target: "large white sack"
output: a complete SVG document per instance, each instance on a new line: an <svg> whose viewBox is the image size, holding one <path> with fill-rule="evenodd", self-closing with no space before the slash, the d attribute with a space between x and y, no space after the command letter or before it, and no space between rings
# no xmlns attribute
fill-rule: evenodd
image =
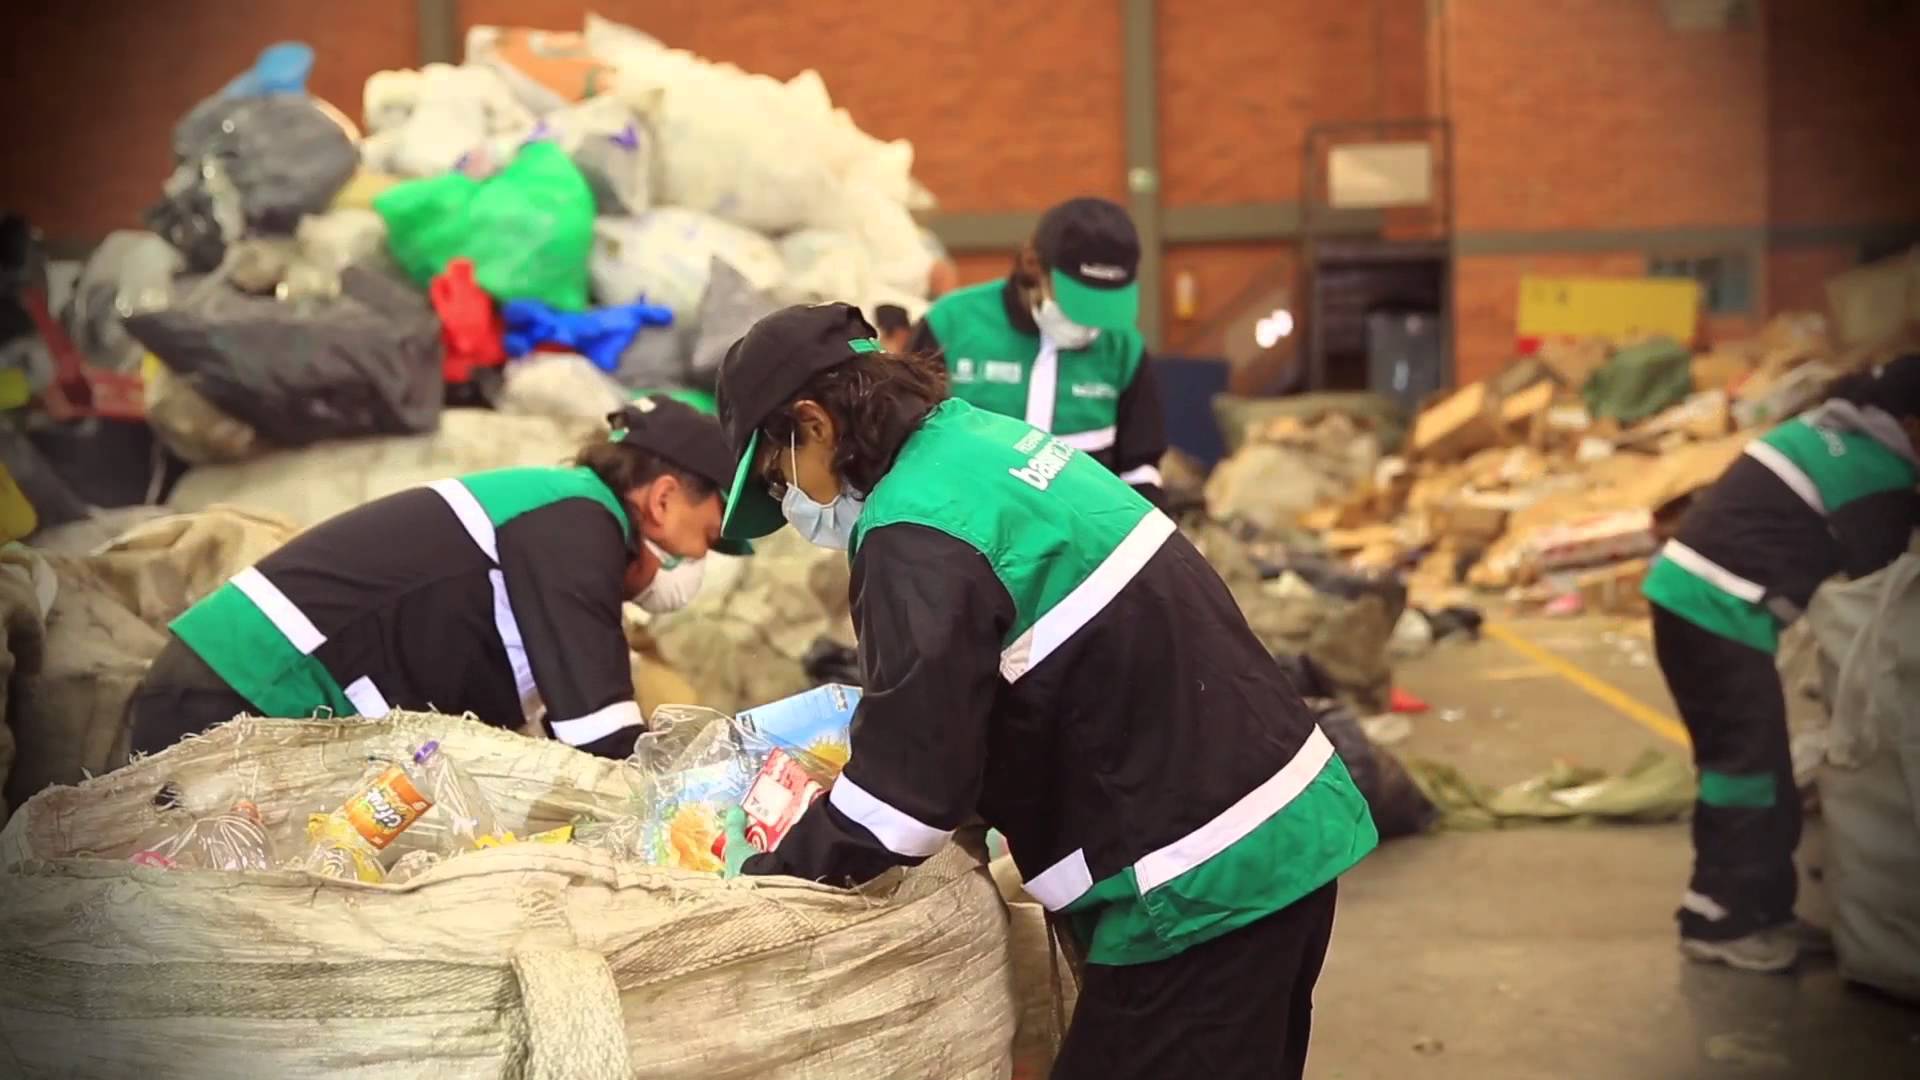
<svg viewBox="0 0 1920 1080"><path fill-rule="evenodd" d="M825 220L829 225L858 237L868 254L873 283L877 287L921 297L926 295L934 257L922 240L920 228L902 203L890 198L868 184L847 183Z"/></svg>
<svg viewBox="0 0 1920 1080"><path fill-rule="evenodd" d="M594 297L605 306L627 304L642 300L672 309L677 322L695 317L709 282L711 259L723 259L758 289L773 290L785 275L785 264L775 243L757 233L708 214L675 206L664 206L633 217L602 217L595 221L595 242L590 264Z"/></svg>
<svg viewBox="0 0 1920 1080"><path fill-rule="evenodd" d="M873 272L867 247L855 233L832 229L807 229L791 233L779 240L778 247L786 269L783 280L774 290L774 296L788 304L840 301L864 303L873 287Z"/></svg>
<svg viewBox="0 0 1920 1080"><path fill-rule="evenodd" d="M1909 553L1878 573L1856 581L1830 583L1817 593L1806 616L1819 649L1831 719L1828 763L1819 773L1821 807L1827 828L1826 884L1834 912L1833 929L1842 976L1911 1000L1920 1000L1920 869L1920 711L1913 704L1920 699L1920 557Z"/></svg>
<svg viewBox="0 0 1920 1080"><path fill-rule="evenodd" d="M537 352L507 363L500 393L495 405L500 413L584 421L601 421L627 404L628 396L612 378L584 357L576 354Z"/></svg>
<svg viewBox="0 0 1920 1080"><path fill-rule="evenodd" d="M551 1080L804 1078L1002 1080L1010 1076L1018 1013L1005 910L994 882L973 856L950 846L913 871L891 873L856 893L788 879L733 879L653 867L573 845L522 844L462 854L399 886L342 882L293 871L242 873L155 870L124 860L139 833L156 822L153 797L167 781L200 813L248 798L286 849L308 810L345 797L371 758L392 758L431 738L471 772L506 824L523 832L619 812L628 794L620 764L462 719L405 713L383 721L239 720L77 787L50 789L20 808L0 838L0 1037L14 1074L162 1078L481 1077ZM432 810L394 845L402 853L435 840Z"/></svg>
<svg viewBox="0 0 1920 1080"><path fill-rule="evenodd" d="M514 466L567 464L587 441L605 426L585 421L566 421L540 416L508 416L484 409L446 409L436 432L421 435L374 437L326 442L290 451L276 451L242 463L198 466L184 474L169 498L169 505L181 513L224 503L282 516L304 527L399 490L466 473Z"/></svg>
<svg viewBox="0 0 1920 1080"><path fill-rule="evenodd" d="M435 63L418 70L378 71L367 80L364 92L364 117L369 134L361 143L362 162L368 169L400 176L430 176L452 169L467 155L486 149L489 139L520 140L534 128L535 119L497 74L483 67Z"/></svg>

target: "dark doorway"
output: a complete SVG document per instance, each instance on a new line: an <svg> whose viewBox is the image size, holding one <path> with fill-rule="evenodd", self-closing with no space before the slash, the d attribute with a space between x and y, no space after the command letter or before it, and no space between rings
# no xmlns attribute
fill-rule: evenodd
<svg viewBox="0 0 1920 1080"><path fill-rule="evenodd" d="M1448 263L1445 245L1435 242L1352 241L1326 241L1315 245L1307 323L1311 386L1327 390L1369 390L1397 398L1412 408L1428 394L1451 383L1450 334L1447 319Z"/></svg>

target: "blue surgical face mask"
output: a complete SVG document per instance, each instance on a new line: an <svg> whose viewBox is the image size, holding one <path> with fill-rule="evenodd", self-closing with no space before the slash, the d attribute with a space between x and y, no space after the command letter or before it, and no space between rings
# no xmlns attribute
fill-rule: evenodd
<svg viewBox="0 0 1920 1080"><path fill-rule="evenodd" d="M788 523L809 542L821 547L836 550L846 550L850 544L851 534L864 505L864 496L855 495L846 485L830 504L820 504L807 495L797 483L797 446L790 441L790 452L793 464L788 473L786 489L781 499L781 511Z"/></svg>

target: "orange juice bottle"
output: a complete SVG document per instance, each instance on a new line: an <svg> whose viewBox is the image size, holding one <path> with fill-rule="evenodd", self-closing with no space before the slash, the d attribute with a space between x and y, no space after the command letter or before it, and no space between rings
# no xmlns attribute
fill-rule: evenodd
<svg viewBox="0 0 1920 1080"><path fill-rule="evenodd" d="M307 859L308 868L324 875L373 882L385 881L386 873L379 854L433 805L403 767L395 763L367 781L331 814L313 816L308 823L308 836L316 846Z"/></svg>

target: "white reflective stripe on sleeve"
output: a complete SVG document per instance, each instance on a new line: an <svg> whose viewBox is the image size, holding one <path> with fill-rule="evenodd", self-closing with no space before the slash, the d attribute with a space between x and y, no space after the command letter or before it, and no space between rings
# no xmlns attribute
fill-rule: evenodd
<svg viewBox="0 0 1920 1080"><path fill-rule="evenodd" d="M1692 890L1683 893L1680 907L1715 922L1726 919L1730 913L1726 908L1708 896Z"/></svg>
<svg viewBox="0 0 1920 1080"><path fill-rule="evenodd" d="M640 726L644 723L638 704L630 699L614 703L585 716L569 720L552 721L550 725L556 737L570 746L582 746L627 728Z"/></svg>
<svg viewBox="0 0 1920 1080"><path fill-rule="evenodd" d="M391 709L389 704L370 678L363 677L344 687L343 693L356 708L361 717L375 719L385 716Z"/></svg>
<svg viewBox="0 0 1920 1080"><path fill-rule="evenodd" d="M1749 603L1759 604L1765 596L1764 587L1728 571L1676 540L1670 540L1661 551L1660 555L1726 593Z"/></svg>
<svg viewBox="0 0 1920 1080"><path fill-rule="evenodd" d="M1058 351L1055 345L1042 335L1040 349L1030 368L1025 418L1028 425L1050 432L1053 426L1058 379Z"/></svg>
<svg viewBox="0 0 1920 1080"><path fill-rule="evenodd" d="M538 701L539 696L524 640L511 605L503 571L496 569L489 571L489 579L492 589L494 622L508 659L515 683L516 692L523 702L523 710L531 719L528 700Z"/></svg>
<svg viewBox="0 0 1920 1080"><path fill-rule="evenodd" d="M1093 883L1083 849L1079 848L1024 884L1026 891L1048 909L1056 911L1063 909L1088 891Z"/></svg>
<svg viewBox="0 0 1920 1080"><path fill-rule="evenodd" d="M936 829L893 807L866 791L843 774L834 784L828 795L830 803L851 819L865 827L891 852L908 857L925 857L936 853L953 836L953 831Z"/></svg>
<svg viewBox="0 0 1920 1080"><path fill-rule="evenodd" d="M1307 740L1284 767L1215 818L1188 835L1139 859L1134 866L1138 890L1143 894L1195 868L1227 849L1292 802L1318 775L1335 754L1332 742L1317 725Z"/></svg>
<svg viewBox="0 0 1920 1080"><path fill-rule="evenodd" d="M304 655L310 655L325 642L326 638L292 601L255 568L250 567L231 578L231 583L250 600L298 651Z"/></svg>
<svg viewBox="0 0 1920 1080"><path fill-rule="evenodd" d="M1744 453L1766 467L1816 512L1825 517L1826 511L1824 501L1816 484L1802 469L1777 448L1756 438L1746 445Z"/></svg>
<svg viewBox="0 0 1920 1080"><path fill-rule="evenodd" d="M1103 609L1125 587L1177 529L1171 519L1157 510L1150 511L1087 578L1002 651L1001 674L1009 682L1015 682L1047 657Z"/></svg>
<svg viewBox="0 0 1920 1080"><path fill-rule="evenodd" d="M1116 437L1116 427L1110 426L1105 428L1068 434L1056 434L1055 439L1083 452L1093 453L1109 448L1114 444Z"/></svg>
<svg viewBox="0 0 1920 1080"><path fill-rule="evenodd" d="M1119 474L1119 479L1128 484L1137 486L1149 484L1160 486L1164 484L1161 472L1155 465L1143 465Z"/></svg>
<svg viewBox="0 0 1920 1080"><path fill-rule="evenodd" d="M496 566L499 561L495 529L486 511L469 489L457 479L443 479L426 485L446 502L470 537Z"/></svg>

